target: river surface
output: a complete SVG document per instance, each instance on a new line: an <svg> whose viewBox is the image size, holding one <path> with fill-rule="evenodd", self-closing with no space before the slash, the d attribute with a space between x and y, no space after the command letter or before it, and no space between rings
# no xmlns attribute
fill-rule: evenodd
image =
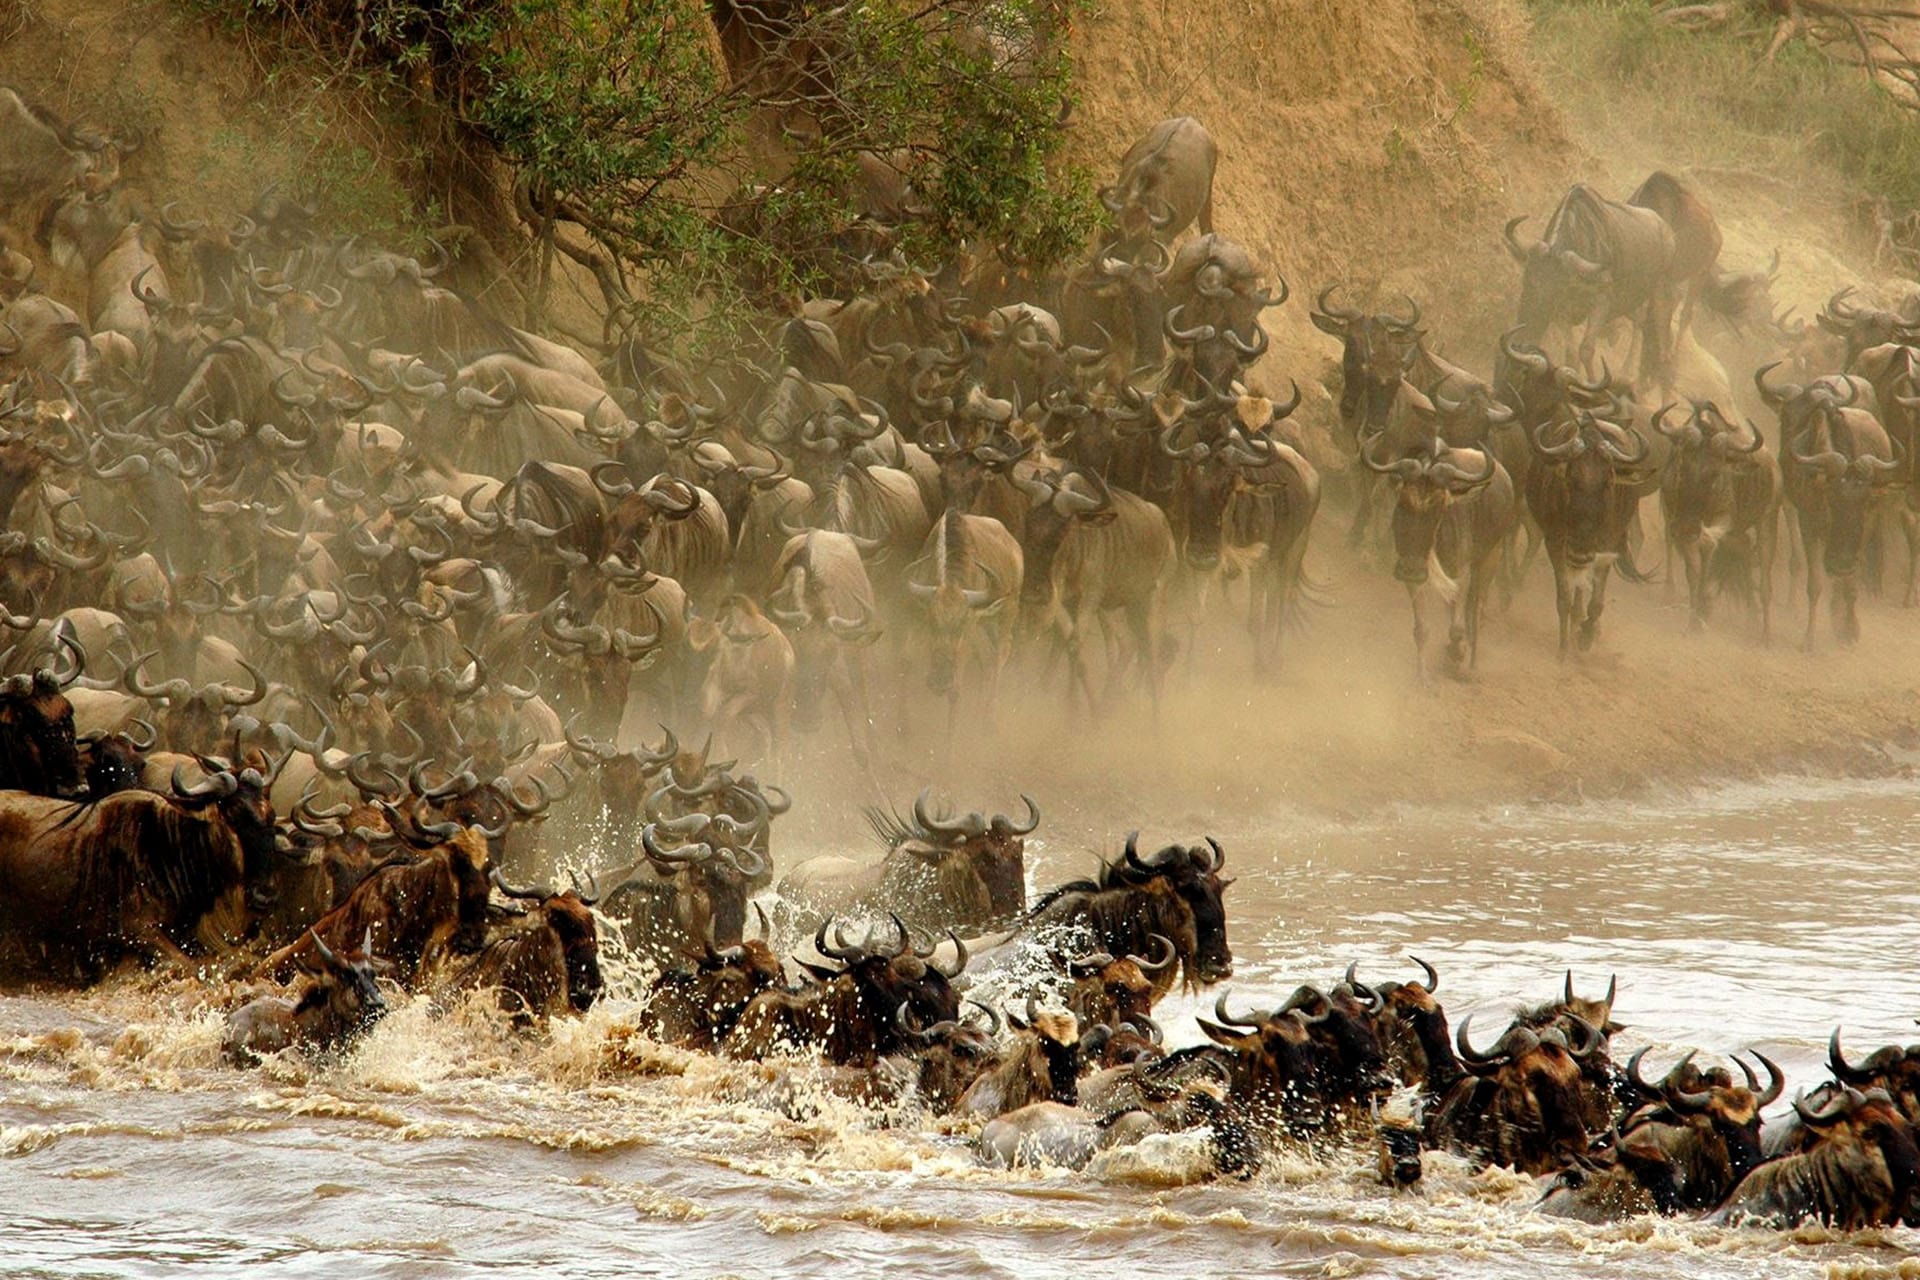
<svg viewBox="0 0 1920 1280"><path fill-rule="evenodd" d="M1394 1195L1376 1183L1370 1152L1283 1155L1252 1181L1191 1184L1201 1144L1175 1135L1081 1173L983 1171L958 1126L864 1111L788 1076L655 1047L630 1032L631 998L617 998L542 1037L516 1036L480 1010L399 1009L347 1060L322 1067L284 1060L247 1074L218 1065L223 993L140 975L79 996L0 998L0 1276L863 1276L1248 1275L1452 1277L1863 1277L1920 1275L1920 1233L1732 1230L1658 1219L1593 1228L1535 1216L1533 1181L1432 1156L1420 1191ZM1344 826L1242 817L1228 828L1234 1009L1276 1005L1302 980L1330 981L1352 960L1374 980L1415 977L1408 952L1434 962L1453 1021L1476 1009L1475 1041L1489 1044L1514 1004L1553 997L1569 966L1587 995L1618 973L1619 1056L1649 1042L1656 1072L1683 1046L1762 1049L1787 1066L1794 1088L1819 1081L1827 1033L1843 1021L1852 1054L1920 1035L1920 889L1914 875L1920 783L1782 780L1645 804L1383 816ZM1035 883L1050 884L1086 869L1088 838L1059 835L1029 851ZM1177 997L1160 1011L1174 1043L1196 1039L1192 1002Z"/></svg>

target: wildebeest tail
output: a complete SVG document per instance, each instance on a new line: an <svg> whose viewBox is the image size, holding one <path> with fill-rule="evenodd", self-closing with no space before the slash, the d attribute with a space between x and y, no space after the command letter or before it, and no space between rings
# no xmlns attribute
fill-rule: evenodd
<svg viewBox="0 0 1920 1280"><path fill-rule="evenodd" d="M1616 567L1622 578L1636 584L1645 584L1659 580L1640 569L1635 562L1632 547L1624 542L1617 553Z"/></svg>

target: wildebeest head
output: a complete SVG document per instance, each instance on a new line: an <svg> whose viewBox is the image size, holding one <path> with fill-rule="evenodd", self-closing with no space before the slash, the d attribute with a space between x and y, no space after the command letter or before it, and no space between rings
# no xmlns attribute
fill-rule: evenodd
<svg viewBox="0 0 1920 1280"><path fill-rule="evenodd" d="M276 878L284 860L277 847L277 824L269 792L284 756L280 762L270 762L265 772L249 767L233 771L220 769L211 761L202 762L209 770L207 778L192 786L185 785L182 766L176 766L172 778L173 800L179 807L191 810L213 806L237 840L241 849L250 909L262 911L272 907L276 893Z"/></svg>
<svg viewBox="0 0 1920 1280"><path fill-rule="evenodd" d="M110 733L86 740L87 756L85 775L89 798L97 799L119 792L132 789L141 785L145 752L152 747L156 737L151 725L136 721L144 729L144 744L127 732Z"/></svg>
<svg viewBox="0 0 1920 1280"><path fill-rule="evenodd" d="M1851 576L1858 564L1870 524L1869 509L1874 500L1893 486L1905 459L1903 450L1871 413L1831 402L1817 408L1803 433L1788 442L1789 473L1796 482L1790 492L1803 510L1811 495L1825 498L1827 525L1823 556L1825 571L1837 578Z"/></svg>
<svg viewBox="0 0 1920 1280"><path fill-rule="evenodd" d="M1524 270L1518 318L1530 332L1539 333L1556 320L1579 320L1590 310L1594 300L1613 280L1612 262L1606 259L1605 210L1610 204L1583 183L1572 188L1549 220L1547 238L1522 243L1516 232L1525 215L1508 220L1503 232L1507 249Z"/></svg>
<svg viewBox="0 0 1920 1280"><path fill-rule="evenodd" d="M896 916L890 917L899 941L890 948L847 943L844 924L835 925L833 942L828 941L829 922L822 923L814 939L816 951L841 965L840 971L808 970L826 981L844 975L850 978L872 1026L875 1052L886 1054L902 1049L898 1020L903 1007L913 1025L928 1026L959 1018L959 999L951 980L964 970L969 955L963 944L957 944L957 959L951 972L931 962L932 950L922 953L913 949L907 926Z"/></svg>
<svg viewBox="0 0 1920 1280"><path fill-rule="evenodd" d="M295 1020L319 1043L334 1043L366 1029L388 1012L388 1005L374 978L371 928L367 930L358 952L343 956L335 953L319 935L314 935L315 952L323 968L319 977L308 986L295 1007Z"/></svg>
<svg viewBox="0 0 1920 1280"><path fill-rule="evenodd" d="M1750 421L1742 428L1733 426L1712 401L1693 401L1686 421L1678 426L1668 425L1666 418L1676 405L1665 405L1654 415L1653 426L1672 443L1662 481L1669 527L1680 540L1698 536L1705 520L1731 506L1734 468L1760 450L1765 441Z"/></svg>
<svg viewBox="0 0 1920 1280"><path fill-rule="evenodd" d="M1567 564L1576 571L1588 567L1598 555L1619 549L1625 510L1619 500L1620 488L1638 480L1651 455L1651 444L1636 426L1621 424L1584 410L1576 410L1573 417L1541 425L1530 437L1537 462L1542 466L1562 468L1565 488Z"/></svg>
<svg viewBox="0 0 1920 1280"><path fill-rule="evenodd" d="M1850 285L1834 294L1818 314L1815 320L1821 329L1843 339L1847 345L1842 367L1850 367L1858 354L1868 348L1891 342L1911 343L1920 339L1920 326L1899 313L1882 308L1853 304L1846 299L1855 291Z"/></svg>
<svg viewBox="0 0 1920 1280"><path fill-rule="evenodd" d="M1408 318L1402 319L1386 313L1366 314L1355 308L1332 305L1337 282L1322 289L1310 318L1317 328L1343 341L1340 418L1345 437L1341 443L1357 448L1364 439L1387 425L1388 413L1400 383L1412 366L1422 335L1419 306L1408 298Z"/></svg>
<svg viewBox="0 0 1920 1280"><path fill-rule="evenodd" d="M1000 813L990 819L975 811L958 817L930 811L931 787L915 798L910 824L892 813L870 810L867 817L889 852L883 873L883 884L890 897L910 899L917 915L938 915L947 923L976 925L1017 915L1025 903L1024 839L1038 827L1041 812L1030 797L1021 797L1028 811L1024 824Z"/></svg>
<svg viewBox="0 0 1920 1280"><path fill-rule="evenodd" d="M1494 1085L1505 1096L1510 1112L1528 1116L1527 1132L1508 1133L1506 1139L1524 1144L1524 1149L1511 1153L1525 1166L1539 1168L1555 1166L1561 1157L1586 1149L1588 1108L1583 1091L1582 1064L1602 1049L1606 1040L1599 1029L1570 1013L1565 1016L1576 1039L1569 1039L1568 1028L1555 1025L1540 1031L1515 1022L1488 1053L1473 1050L1468 1033L1471 1017L1465 1018L1456 1032L1456 1047L1463 1070Z"/></svg>
<svg viewBox="0 0 1920 1280"><path fill-rule="evenodd" d="M1702 1150L1719 1168L1711 1200L1716 1201L1763 1159L1761 1140L1761 1111L1780 1097L1786 1084L1783 1071L1762 1053L1754 1055L1769 1073L1769 1084L1763 1091L1752 1068L1741 1058L1733 1058L1745 1078L1745 1085L1736 1085L1724 1070L1708 1074L1686 1071L1691 1052L1659 1085L1651 1085L1639 1075L1638 1065L1644 1049L1629 1060L1628 1079L1637 1090L1659 1097L1669 1111L1685 1125L1706 1127L1714 1150ZM1669 1153L1684 1158L1694 1152L1676 1151Z"/></svg>
<svg viewBox="0 0 1920 1280"><path fill-rule="evenodd" d="M1277 405L1258 397L1224 394L1216 399L1229 412L1244 409L1257 413L1258 427L1249 431L1242 420L1226 419L1225 430L1206 431L1189 446L1177 447L1174 441L1183 424L1174 421L1160 432L1161 453L1185 464L1181 471L1187 499L1186 560L1194 568L1205 572L1219 565L1225 520L1235 495L1245 492L1270 492L1276 487L1261 480L1263 470L1282 459L1271 433L1272 425L1290 416L1302 401L1295 382L1288 401Z"/></svg>
<svg viewBox="0 0 1920 1280"><path fill-rule="evenodd" d="M1022 594L1024 603L1043 603L1051 594L1053 564L1063 542L1076 525L1101 526L1118 519L1107 484L1097 476L1081 470L1038 472L1015 481L1031 502L1026 518L1025 572Z"/></svg>
<svg viewBox="0 0 1920 1280"><path fill-rule="evenodd" d="M728 839L714 816L699 813L649 823L641 832L642 849L655 872L673 885L673 914L685 938L712 940L716 946L731 947L743 938L750 883L766 869L766 856L746 842Z"/></svg>
<svg viewBox="0 0 1920 1280"><path fill-rule="evenodd" d="M1033 1085L1045 1087L1045 1099L1068 1105L1077 1103L1076 1085L1081 1065L1081 1041L1079 1024L1072 1012L1039 1011L1036 998L1029 994L1024 1018L1009 1011L1006 1018L1019 1034L1015 1040L1006 1065L1027 1075Z"/></svg>
<svg viewBox="0 0 1920 1280"><path fill-rule="evenodd" d="M1232 1095L1253 1110L1287 1111L1286 1104L1314 1101L1322 1049L1312 1036L1310 1017L1298 1009L1259 1014L1248 1020L1237 1019L1228 1011L1224 992L1215 1000L1216 1021L1197 1019L1199 1027L1211 1040L1233 1052L1230 1073Z"/></svg>
<svg viewBox="0 0 1920 1280"><path fill-rule="evenodd" d="M80 758L74 730L74 709L63 691L84 672L85 654L64 628L55 632L56 665L8 677L0 687L0 780L8 787L50 796L75 790L82 782Z"/></svg>
<svg viewBox="0 0 1920 1280"><path fill-rule="evenodd" d="M1920 1046L1887 1045L1877 1050L1857 1064L1847 1060L1840 1044L1840 1029L1836 1027L1829 1040L1828 1064L1836 1082L1863 1090L1881 1089L1886 1091L1909 1119L1920 1119Z"/></svg>
<svg viewBox="0 0 1920 1280"><path fill-rule="evenodd" d="M1076 981L1068 996L1069 1009L1086 1025L1108 1024L1111 1028L1138 1019L1149 1020L1156 993L1151 975L1159 975L1178 958L1172 941L1155 933L1150 937L1157 949L1150 957L1130 954L1117 958L1102 950L1069 959L1068 974Z"/></svg>
<svg viewBox="0 0 1920 1280"><path fill-rule="evenodd" d="M997 1052L995 1041L1004 1023L999 1013L987 1006L976 1005L990 1019L987 1029L968 1021L946 1020L922 1029L912 1019L910 1011L904 1004L896 1013L896 1029L920 1062L917 1089L920 1100L932 1111L943 1112L952 1109L973 1082L991 1065Z"/></svg>

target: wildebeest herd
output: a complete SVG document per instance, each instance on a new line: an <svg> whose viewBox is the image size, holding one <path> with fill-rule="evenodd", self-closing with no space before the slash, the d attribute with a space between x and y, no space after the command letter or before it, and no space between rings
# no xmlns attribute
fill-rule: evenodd
<svg viewBox="0 0 1920 1280"><path fill-rule="evenodd" d="M895 253L856 262L841 297L792 304L757 349L702 365L669 357L611 322L598 357L500 321L442 279L448 265L321 234L299 201L270 189L243 213L138 204L119 169L128 148L0 91L0 374L0 627L0 981L86 985L131 960L256 983L227 1025L229 1058L339 1050L383 1015L394 993L490 993L523 1026L589 1009L602 994L601 930L612 928L652 978L638 1017L659 1040L734 1057L817 1054L840 1091L976 1118L986 1161L1075 1165L1156 1131L1205 1130L1221 1173L1251 1173L1275 1144L1378 1140L1386 1179L1411 1184L1429 1148L1552 1177L1547 1210L1598 1219L1645 1211L1861 1224L1905 1221L1919 1176L1920 1046L1846 1060L1763 1136L1760 1115L1787 1083L1764 1055L1704 1069L1689 1055L1656 1079L1612 1056L1613 1002L1564 991L1479 1049L1436 1000L1440 976L1372 985L1354 971L1261 1012L1218 1000L1204 1046L1168 1047L1151 1010L1177 984L1196 992L1232 975L1219 843L1124 850L1030 902L1023 849L1042 812L952 814L931 796L869 814L883 858L819 857L776 873L774 826L791 798L714 749L774 764L832 708L865 777L913 684L938 695L945 736L993 717L1000 680L1029 664L1089 716L1137 686L1162 715L1164 686L1213 592L1243 586L1255 671L1271 672L1298 604L1322 480L1289 421L1303 395L1271 400L1249 378L1288 290L1213 225L1214 142L1191 118L1157 125L1100 195L1113 219L1086 262L1038 280L981 260L922 270ZM1311 319L1342 342L1338 424L1353 460L1356 543L1387 498L1394 577L1446 605L1445 666L1472 668L1488 595L1510 600L1535 549L1552 563L1564 652L1592 645L1612 567L1636 579L1641 501L1657 492L1697 622L1729 584L1756 600L1764 635L1784 499L1813 609L1831 577L1840 638L1853 639L1855 580L1877 575L1894 514L1919 539L1912 443L1920 320L1837 298L1754 380L1780 417L1775 446L1727 403L1661 403L1697 306L1773 332L1767 273L1727 274L1711 213L1682 183L1657 173L1624 205L1577 186L1533 243L1506 229L1523 274L1520 314L1484 380L1429 347L1415 302L1368 313L1321 289ZM1636 380L1616 377L1600 347L1623 318L1640 359ZM995 965L1022 948L1047 974L1005 990ZM1832 371L1816 368L1822 332L1845 342ZM771 946L780 929L812 941L784 961ZM631 726L678 725L649 746Z"/></svg>

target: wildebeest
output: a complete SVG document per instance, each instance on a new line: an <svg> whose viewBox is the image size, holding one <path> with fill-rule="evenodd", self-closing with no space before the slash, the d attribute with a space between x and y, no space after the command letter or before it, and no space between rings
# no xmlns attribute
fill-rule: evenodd
<svg viewBox="0 0 1920 1280"><path fill-rule="evenodd" d="M1404 320L1389 313L1365 313L1353 307L1336 307L1331 300L1339 285L1338 281L1323 288L1309 317L1317 328L1342 341L1342 378L1339 419L1348 436L1340 443L1355 450L1388 424L1388 414L1416 355L1422 335L1419 307L1408 298L1408 316ZM1353 541L1365 530L1357 515Z"/></svg>
<svg viewBox="0 0 1920 1280"><path fill-rule="evenodd" d="M1557 321L1581 327L1580 361L1587 371L1593 368L1597 344L1613 319L1632 316L1642 376L1668 377L1669 344L1680 291L1671 276L1675 247L1674 232L1656 210L1611 201L1586 184L1573 186L1549 219L1542 239L1523 245L1514 232L1524 216L1510 220L1505 229L1506 246L1523 268L1522 290L1517 320L1528 339L1537 340Z"/></svg>
<svg viewBox="0 0 1920 1280"><path fill-rule="evenodd" d="M1460 1063L1468 1075L1428 1115L1429 1144L1458 1150L1476 1160L1536 1173L1552 1173L1588 1148L1587 1109L1583 1095L1581 1061L1602 1049L1605 1037L1597 1027L1576 1018L1571 1026L1577 1041L1556 1025L1540 1032L1515 1023L1487 1053L1474 1050L1469 1042L1469 1017L1455 1031Z"/></svg>
<svg viewBox="0 0 1920 1280"><path fill-rule="evenodd" d="M1080 1071L1080 1035L1078 1021L1071 1012L1040 1011L1030 995L1024 1020L1009 1011L1008 1019L1017 1033L993 1063L986 1067L960 1099L956 1108L962 1113L984 1120L1045 1100L1072 1106L1077 1100L1075 1084Z"/></svg>
<svg viewBox="0 0 1920 1280"><path fill-rule="evenodd" d="M96 802L77 803L13 792L0 793L0 978L43 977L57 982L92 981L123 957L168 957L191 971L197 957L237 944L246 930L250 914L270 886L275 867L274 818L263 776L250 769L238 774L218 772L192 788L177 785L173 795L128 790Z"/></svg>
<svg viewBox="0 0 1920 1280"><path fill-rule="evenodd" d="M1091 935L1095 947L1115 955L1153 955L1158 949L1156 935L1171 941L1180 962L1179 973L1191 990L1230 978L1234 965L1227 937L1223 893L1232 881L1221 878L1226 854L1210 836L1202 846L1169 845L1144 860L1137 851L1138 832L1129 834L1119 863L1104 863L1098 880L1072 881L1049 892L1029 911L1023 927L1029 932L1057 928L1080 929ZM1163 994L1173 986L1175 971L1169 967L1154 976L1155 994Z"/></svg>
<svg viewBox="0 0 1920 1280"><path fill-rule="evenodd" d="M1220 1101L1217 1082L1205 1081L1161 1088L1121 1109L1100 1111L1049 1101L1037 1102L992 1119L982 1128L979 1143L982 1162L993 1168L1035 1167L1081 1169L1102 1152L1134 1145L1152 1135L1208 1127L1215 1168L1221 1172L1247 1172L1238 1149L1245 1145L1228 1108Z"/></svg>
<svg viewBox="0 0 1920 1280"><path fill-rule="evenodd" d="M1263 397L1234 392L1215 397L1210 407L1226 411L1216 418L1201 417L1192 445L1177 449L1172 440L1184 424L1175 421L1160 432L1159 451L1181 464L1174 497L1186 565L1197 574L1213 573L1231 553L1230 577L1244 575L1248 583L1248 626L1256 671L1265 674L1277 665L1282 633L1306 585L1304 562L1310 528L1319 506L1321 486L1318 471L1299 451L1274 436L1275 429L1300 405L1300 391L1294 384L1288 402L1277 404Z"/></svg>
<svg viewBox="0 0 1920 1280"><path fill-rule="evenodd" d="M1360 454L1367 467L1394 480L1398 491L1391 524L1395 552L1394 577L1406 585L1412 606L1417 678L1426 678L1425 624L1420 611L1420 593L1430 582L1446 609L1448 626L1447 661L1453 673L1464 675L1476 666L1479 623L1487 588L1492 583L1516 516L1512 481L1488 449L1452 449L1437 435L1417 448L1386 459L1374 457L1374 441ZM1402 394L1411 404L1421 394L1403 385Z"/></svg>
<svg viewBox="0 0 1920 1280"><path fill-rule="evenodd" d="M543 1018L563 1011L586 1012L600 995L604 985L598 961L597 927L591 909L599 899L577 884L565 893L510 885L496 868L490 873L491 884L510 900L537 903L508 932L493 938L452 978L447 990L495 989L501 1006L518 1017Z"/></svg>
<svg viewBox="0 0 1920 1280"><path fill-rule="evenodd" d="M974 931L1012 920L1026 905L1024 842L1040 822L1040 811L1029 797L1021 797L1028 810L1024 824L1003 813L988 817L977 810L956 816L932 810L930 787L917 796L907 818L892 810L868 809L866 818L886 853L878 863L836 855L821 855L794 866L781 878L781 897L804 913L840 914L863 907L893 910L914 925L927 930L963 929Z"/></svg>
<svg viewBox="0 0 1920 1280"><path fill-rule="evenodd" d="M473 954L485 945L490 861L484 832L452 822L419 824L392 805L385 805L389 825L419 856L390 857L356 886L341 905L320 918L306 933L262 962L257 971L285 977L295 965L310 966L309 956L321 940L338 951L371 929L377 951L394 966L396 980L410 987L425 969L450 953Z"/></svg>
<svg viewBox="0 0 1920 1280"><path fill-rule="evenodd" d="M1727 1224L1752 1223L1786 1226L1814 1219L1843 1231L1898 1223L1912 1213L1914 1193L1920 1186L1920 1152L1912 1125L1882 1090L1863 1092L1845 1085L1817 1109L1796 1098L1794 1112L1812 1136L1807 1149L1761 1164L1744 1178L1708 1221Z"/></svg>
<svg viewBox="0 0 1920 1280"><path fill-rule="evenodd" d="M1091 713L1102 707L1092 688L1087 658L1095 630L1111 611L1120 613L1132 644L1131 657L1150 693L1157 714L1165 659L1162 614L1166 584L1175 554L1172 533L1164 511L1139 496L1110 487L1096 475L1076 470L1033 474L1016 481L1032 502L1026 524L1026 571L1023 604L1059 635L1069 662L1069 700L1078 694ZM1109 686L1117 682L1121 669L1108 672Z"/></svg>
<svg viewBox="0 0 1920 1280"><path fill-rule="evenodd" d="M1114 216L1124 237L1136 242L1152 238L1170 241L1197 220L1202 234L1213 233L1212 186L1219 150L1202 124L1191 117L1176 117L1155 124L1122 155L1117 183L1099 190L1102 205Z"/></svg>
<svg viewBox="0 0 1920 1280"><path fill-rule="evenodd" d="M69 658L53 667L8 677L0 687L0 788L47 796L71 794L83 783L74 727L74 709L63 691L78 679L85 665L80 649L61 633Z"/></svg>
<svg viewBox="0 0 1920 1280"><path fill-rule="evenodd" d="M835 941L828 942L829 923L822 923L813 940L817 952L840 965L839 969L802 965L818 982L797 992L765 991L753 998L721 1046L731 1056L761 1058L782 1050L817 1048L828 1061L842 1065L869 1066L882 1057L910 1047L906 1029L958 1019L958 997L950 981L963 970L968 956L963 946L952 971L942 969L911 949L908 928L895 917L898 941L891 949L847 943L843 924L834 927Z"/></svg>
<svg viewBox="0 0 1920 1280"><path fill-rule="evenodd" d="M628 947L665 967L688 949L710 943L721 948L736 946L743 937L751 886L768 868L767 856L754 846L760 822L735 820L732 815L698 812L648 823L641 831L642 859L622 873L606 877L603 895L608 916L622 921Z"/></svg>
<svg viewBox="0 0 1920 1280"><path fill-rule="evenodd" d="M708 947L664 969L652 984L646 1001L645 1016L648 1027L663 1042L711 1052L729 1035L742 1013L759 993L781 989L784 984L783 966L763 940L750 939L736 946L723 948Z"/></svg>
<svg viewBox="0 0 1920 1280"><path fill-rule="evenodd" d="M1833 629L1841 644L1853 644L1859 633L1856 606L1859 570L1864 545L1878 507L1894 492L1902 459L1880 420L1871 412L1856 405L1860 390L1856 380L1842 379L1837 389L1828 382L1775 389L1764 380L1770 364L1754 374L1762 395L1781 413L1785 494L1792 507L1807 562L1807 625L1803 645L1812 647L1818 605L1828 577L1833 580Z"/></svg>
<svg viewBox="0 0 1920 1280"><path fill-rule="evenodd" d="M1661 501L1668 547L1681 558L1687 579L1691 624L1696 631L1706 624L1716 581L1732 576L1743 594L1750 594L1758 607L1762 642L1769 640L1772 586L1782 486L1779 464L1752 423L1736 428L1712 402L1694 402L1685 423L1670 427L1665 420L1673 405L1664 406L1654 417L1653 426L1673 444L1661 476Z"/></svg>
<svg viewBox="0 0 1920 1280"><path fill-rule="evenodd" d="M1172 940L1157 934L1150 937L1158 949L1153 958L1132 953L1118 957L1101 950L1070 958L1066 970L1073 981L1067 1000L1069 1010L1086 1026L1105 1025L1113 1029L1136 1019L1149 1020L1156 993L1152 979L1167 970L1178 956Z"/></svg>
<svg viewBox="0 0 1920 1280"><path fill-rule="evenodd" d="M947 698L949 738L956 730L969 665L977 669L978 710L989 724L996 708L1000 678L1011 656L1024 577L1024 559L1018 542L999 520L950 508L932 527L916 564L922 566L922 580L909 573L908 590L924 607L931 640L926 687Z"/></svg>
<svg viewBox="0 0 1920 1280"><path fill-rule="evenodd" d="M1623 425L1584 410L1570 418L1541 425L1530 437L1536 456L1526 484L1526 502L1540 527L1554 575L1559 629L1559 652L1564 658L1571 644L1588 651L1596 638L1608 579L1616 562L1629 580L1641 580L1627 547L1628 530L1649 481L1650 443L1635 425Z"/></svg>
<svg viewBox="0 0 1920 1280"><path fill-rule="evenodd" d="M223 1047L228 1060L237 1066L255 1066L263 1056L296 1046L321 1051L340 1049L387 1013L387 1004L374 978L370 934L363 936L359 951L342 957L318 939L314 949L323 969L308 981L297 999L264 995L235 1010L228 1018Z"/></svg>

